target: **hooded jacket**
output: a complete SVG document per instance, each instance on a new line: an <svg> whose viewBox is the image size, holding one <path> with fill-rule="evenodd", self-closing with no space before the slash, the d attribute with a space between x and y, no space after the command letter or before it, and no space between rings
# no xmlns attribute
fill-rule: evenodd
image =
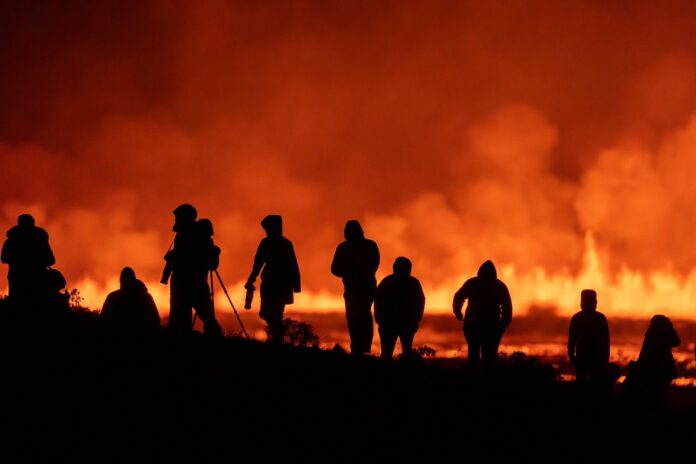
<svg viewBox="0 0 696 464"><path fill-rule="evenodd" d="M405 331L415 333L424 314L425 296L419 280L410 274L410 260L407 265L400 268L395 265L394 273L384 278L377 288L375 298L375 318L381 329Z"/></svg>
<svg viewBox="0 0 696 464"><path fill-rule="evenodd" d="M346 292L357 290L367 290L374 291L376 284L375 275L380 263L380 254L377 245L374 241L365 238L363 230L358 221L351 220L346 223L344 231L345 241L339 244L335 252L331 267L332 274L342 278Z"/></svg>
<svg viewBox="0 0 696 464"><path fill-rule="evenodd" d="M262 281L261 292L261 298L279 298L282 303L289 304L293 302L293 293L300 292L301 288L300 273L292 242L282 235L282 218L278 215L268 215L260 222L268 236L261 240L255 256L253 268L248 280L253 283L260 272Z"/></svg>
<svg viewBox="0 0 696 464"><path fill-rule="evenodd" d="M465 331L471 330L476 331L504 331L510 323L512 318L512 304L509 292L505 284L497 278L497 271L492 261L488 260L480 266L476 277L467 280L461 288L454 294L453 309L455 314L461 314L461 310L464 300L469 300L464 317L464 327Z"/></svg>

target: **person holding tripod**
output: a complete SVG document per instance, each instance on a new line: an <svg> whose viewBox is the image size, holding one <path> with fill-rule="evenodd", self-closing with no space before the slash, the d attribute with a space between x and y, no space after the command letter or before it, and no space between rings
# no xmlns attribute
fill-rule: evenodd
<svg viewBox="0 0 696 464"><path fill-rule="evenodd" d="M172 247L165 256L166 264L162 278L162 283L167 284L171 273L169 330L178 334L190 334L192 330L192 307L204 325L204 335L222 336L222 329L215 316L208 280L209 272L218 268L220 248L215 246L212 237L213 233L211 221L205 220L196 221L197 211L191 204L182 204L173 211L175 222L173 229L176 233Z"/></svg>
<svg viewBox="0 0 696 464"><path fill-rule="evenodd" d="M252 270L245 287L249 291L253 291L256 279L261 273L261 282L260 291L261 299L259 316L268 324L268 341L274 343L282 343L284 334L283 321L283 314L285 305L294 303L293 293L299 293L301 289L299 268L293 246L291 241L284 237L282 233L282 218L278 215L268 215L260 222L267 235L260 243L255 256Z"/></svg>

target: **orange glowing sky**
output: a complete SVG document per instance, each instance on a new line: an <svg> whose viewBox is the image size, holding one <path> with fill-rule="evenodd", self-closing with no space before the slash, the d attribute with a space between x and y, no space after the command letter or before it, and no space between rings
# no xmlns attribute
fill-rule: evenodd
<svg viewBox="0 0 696 464"><path fill-rule="evenodd" d="M50 234L59 270L97 307L123 266L132 265L165 307L167 290L157 285L164 253L171 240L171 210L184 200L197 206L201 216L212 218L222 253L221 273L242 301L238 283L246 277L262 231L258 221L269 212L283 214L287 236L296 244L305 292L296 306L318 309L341 307L341 284L328 271L346 219L357 218L382 250L382 276L398 254L409 256L426 289L429 308L446 310L457 287L488 257L496 262L519 310L534 302L555 303L566 313L575 310L580 289L589 285L599 289L601 307L609 314L646 316L658 311L674 316L696 318L696 247L692 246L696 213L696 38L696 3L685 1L508 2L366 1L342 2L132 2L2 2L0 11L0 229L7 230L20 212L31 211Z"/></svg>

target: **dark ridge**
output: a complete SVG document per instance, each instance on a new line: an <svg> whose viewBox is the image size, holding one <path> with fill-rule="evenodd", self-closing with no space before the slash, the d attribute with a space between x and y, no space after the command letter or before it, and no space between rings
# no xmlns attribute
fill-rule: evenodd
<svg viewBox="0 0 696 464"><path fill-rule="evenodd" d="M450 361L446 368L420 359L385 361L369 356L350 356L340 349L327 350L268 344L234 337L216 338L193 333L190 337L175 337L164 333L147 340L120 340L105 335L94 312L73 311L63 327L34 331L27 325L3 330L0 340L1 394L4 401L3 420L8 429L2 440L6 455L43 461L74 458L158 460L180 458L233 460L245 455L326 462L425 457L432 459L468 455L497 459L556 459L572 451L573 455L623 456L646 449L659 450L666 444L676 453L694 442L696 410L692 397L677 389L671 395L683 395L682 405L652 410L631 410L612 393L580 394L572 384L557 382L557 373L551 366L520 354L502 357L499 368L482 375L470 370L464 360Z"/></svg>

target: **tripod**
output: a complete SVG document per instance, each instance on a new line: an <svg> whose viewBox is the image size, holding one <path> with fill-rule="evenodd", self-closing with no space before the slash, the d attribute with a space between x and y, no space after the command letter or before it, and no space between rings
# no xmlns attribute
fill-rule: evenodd
<svg viewBox="0 0 696 464"><path fill-rule="evenodd" d="M247 332L237 311L235 306L232 301L217 269L209 271L211 306L212 304L214 309L214 283L213 274L215 274L224 293L233 310L236 317L239 323L245 338L249 339L250 338ZM197 314L194 314L193 322L192 326L195 325Z"/></svg>

